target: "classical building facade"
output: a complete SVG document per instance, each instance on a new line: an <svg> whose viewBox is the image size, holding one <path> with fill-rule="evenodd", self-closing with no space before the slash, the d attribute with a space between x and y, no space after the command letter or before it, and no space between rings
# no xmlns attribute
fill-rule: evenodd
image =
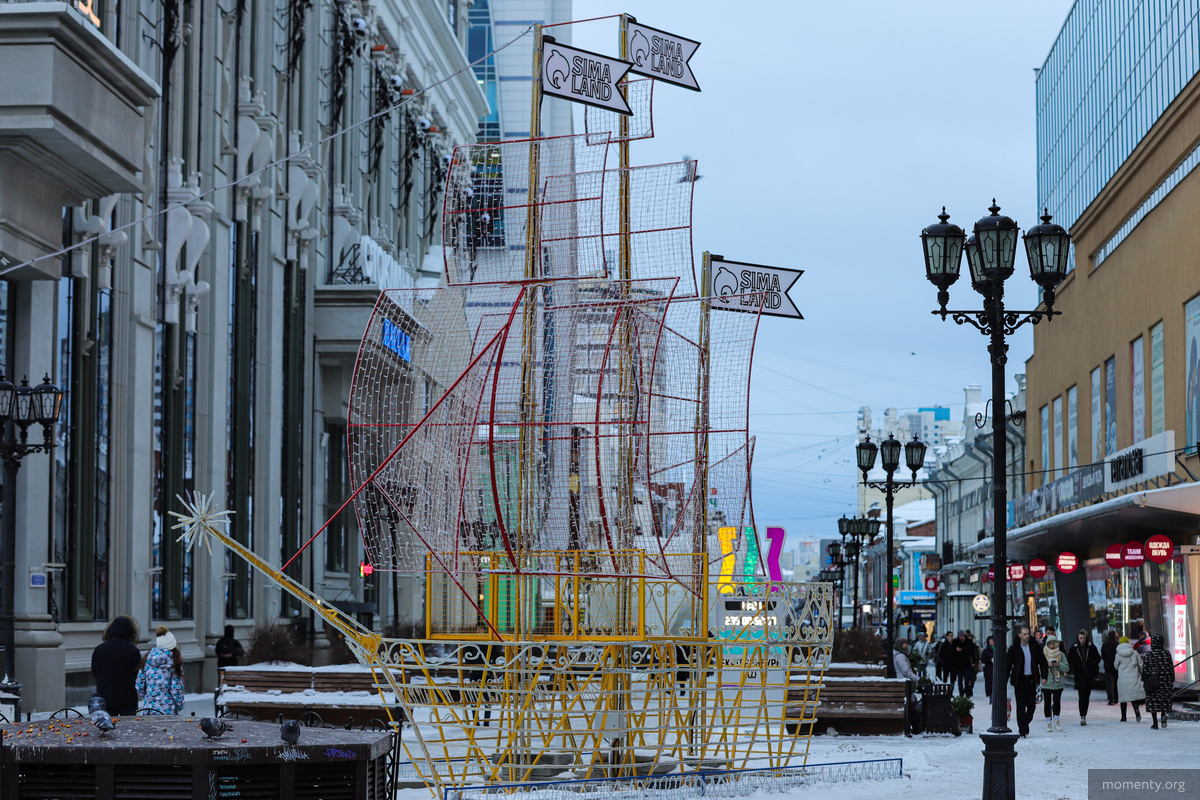
<svg viewBox="0 0 1200 800"><path fill-rule="evenodd" d="M224 552L185 552L172 529L180 495L198 491L232 511L232 534L272 562L283 564L331 517L330 524L287 571L344 610L395 631L424 617L416 579L360 572L362 551L351 509L333 517L349 493L346 469L346 403L357 345L380 288L435 285L442 270L441 192L452 149L474 140L490 106L467 57L471 4L457 0L321 0L289 3L74 0L70 3L0 3L0 54L6 78L0 97L0 278L0 360L9 378L48 376L66 391L54 452L25 458L16 488L15 678L25 685L23 710L50 710L86 697L91 686L90 655L109 617L132 613L148 636L156 624L170 624L184 652L190 692L214 686L213 643L228 622L244 640L254 622L284 619L325 645L306 610ZM46 125L29 125L30 107L43 109ZM504 42L529 28L513 25Z"/></svg>
<svg viewBox="0 0 1200 800"><path fill-rule="evenodd" d="M1200 583L1200 556L1192 555L1200 513L1200 465L1195 446L1200 437L1200 233L1200 53L1200 7L1195 3L1081 1L1075 4L1037 77L1038 201L1074 235L1072 270L1058 290L1055 306L1063 315L1034 329L1034 355L1027 361L1029 447L1026 456L1029 495L1018 499L1009 552L1017 559L1042 558L1053 570L1034 593L1039 615L1058 615L1060 628L1133 631L1141 626L1166 634L1177 661L1196 650L1199 630L1194 609ZM1166 536L1163 564L1145 557L1145 541ZM1071 571L1052 568L1061 553L1070 553L1079 564ZM1190 661L1176 676L1188 682L1197 676Z"/></svg>

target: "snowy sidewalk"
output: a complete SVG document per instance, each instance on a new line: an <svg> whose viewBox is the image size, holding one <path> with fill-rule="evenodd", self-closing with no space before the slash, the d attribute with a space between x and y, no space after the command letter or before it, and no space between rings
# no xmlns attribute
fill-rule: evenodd
<svg viewBox="0 0 1200 800"><path fill-rule="evenodd" d="M1087 727L1079 726L1077 693L1069 687L1063 694L1063 732L1049 733L1039 705L1028 738L1018 741L1016 748L1017 797L1021 800L1087 800L1087 769L1129 768L1131 775L1158 768L1194 768L1200 736L1200 724L1172 722L1166 730L1150 730L1150 715L1143 710L1142 723L1136 723L1130 706L1127 722L1121 724L1119 706L1107 706L1104 691L1093 692ZM821 800L877 799L882 791L889 799L980 798L983 776L982 742L977 734L989 728L991 709L983 695L981 682L976 688L973 714L975 734L928 736L813 736L808 763L895 757L903 758L904 779L882 783L868 783L821 786ZM1016 729L1015 717L1009 727Z"/></svg>

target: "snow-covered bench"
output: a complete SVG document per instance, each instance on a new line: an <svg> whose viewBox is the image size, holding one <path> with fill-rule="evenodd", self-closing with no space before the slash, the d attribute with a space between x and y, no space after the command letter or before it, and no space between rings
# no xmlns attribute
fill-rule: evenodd
<svg viewBox="0 0 1200 800"><path fill-rule="evenodd" d="M821 684L795 684L788 690L786 716L793 733L804 723L813 723L813 733L824 733L831 727L842 733L905 733L906 680L885 678L882 666L831 664L826 670Z"/></svg>
<svg viewBox="0 0 1200 800"><path fill-rule="evenodd" d="M298 719L308 712L314 712L325 724L363 726L377 721L387 726L390 720L403 720L403 711L394 701L394 697L387 689L382 696L370 669L356 665L338 665L326 667L311 667L295 664L261 664L247 667L227 667L222 670L216 701L218 713L225 714L236 712L253 715L257 720L272 721L282 715L286 719Z"/></svg>

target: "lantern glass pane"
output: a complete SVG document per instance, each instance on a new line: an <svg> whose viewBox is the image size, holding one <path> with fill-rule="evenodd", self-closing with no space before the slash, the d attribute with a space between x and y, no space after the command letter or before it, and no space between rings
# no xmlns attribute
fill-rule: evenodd
<svg viewBox="0 0 1200 800"><path fill-rule="evenodd" d="M900 442L893 437L888 438L881 443L881 450L882 464L885 471L889 473L894 472L899 466L901 446Z"/></svg>

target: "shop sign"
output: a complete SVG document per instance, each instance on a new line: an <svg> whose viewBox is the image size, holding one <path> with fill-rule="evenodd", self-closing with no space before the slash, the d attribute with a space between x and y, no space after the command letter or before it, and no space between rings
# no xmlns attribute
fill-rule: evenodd
<svg viewBox="0 0 1200 800"><path fill-rule="evenodd" d="M1098 499L1104 493L1104 465L1096 464L1081 467L1060 478L1021 496L1015 505L1013 522L1017 525L1023 525L1032 520L1055 514L1078 505L1090 503Z"/></svg>
<svg viewBox="0 0 1200 800"><path fill-rule="evenodd" d="M1147 439L1136 445L1117 452L1107 458L1104 463L1104 492L1110 493L1174 471L1174 430L1168 430Z"/></svg>
<svg viewBox="0 0 1200 800"><path fill-rule="evenodd" d="M1143 543L1139 541L1131 541L1122 546L1122 560L1125 566L1132 567L1140 567L1145 561L1145 556L1143 548Z"/></svg>
<svg viewBox="0 0 1200 800"><path fill-rule="evenodd" d="M1061 572L1068 574L1072 573L1078 568L1078 557L1073 553L1068 551L1060 554L1056 561L1056 568Z"/></svg>
<svg viewBox="0 0 1200 800"><path fill-rule="evenodd" d="M1187 660L1187 636L1188 630L1187 607L1187 595L1175 595L1174 599L1173 638L1173 649L1175 661L1180 664Z"/></svg>
<svg viewBox="0 0 1200 800"><path fill-rule="evenodd" d="M1025 566L1020 563L1009 564L1007 569L1008 575L1008 580L1011 582L1020 581L1024 579L1026 571Z"/></svg>
<svg viewBox="0 0 1200 800"><path fill-rule="evenodd" d="M1105 560L1109 567L1113 569L1119 569L1124 566L1123 555L1123 545L1119 544L1113 544L1108 547L1105 552Z"/></svg>
<svg viewBox="0 0 1200 800"><path fill-rule="evenodd" d="M935 605L937 598L935 592L926 592L911 590L902 590L897 593L897 601L900 606L919 605Z"/></svg>
<svg viewBox="0 0 1200 800"><path fill-rule="evenodd" d="M1168 562L1172 559L1174 552L1174 544L1167 536L1159 534L1151 537L1145 541L1145 556L1154 563L1159 564L1163 564Z"/></svg>
<svg viewBox="0 0 1200 800"><path fill-rule="evenodd" d="M1028 567L1029 576L1035 579L1039 579L1045 576L1049 569L1049 565L1043 560L1039 558L1035 558L1030 561Z"/></svg>
<svg viewBox="0 0 1200 800"><path fill-rule="evenodd" d="M979 614L984 614L988 612L991 606L990 599L984 594L977 594L972 601L972 607L975 612Z"/></svg>
<svg viewBox="0 0 1200 800"><path fill-rule="evenodd" d="M933 575L925 577L923 582L924 588L926 592L937 592L939 588L940 582L939 576Z"/></svg>

